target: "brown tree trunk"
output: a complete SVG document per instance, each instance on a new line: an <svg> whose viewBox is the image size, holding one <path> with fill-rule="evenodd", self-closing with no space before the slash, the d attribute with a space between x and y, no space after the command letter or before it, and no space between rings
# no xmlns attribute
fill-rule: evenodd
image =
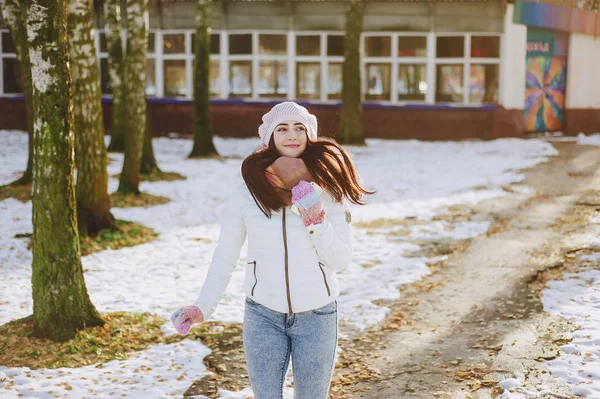
<svg viewBox="0 0 600 399"><path fill-rule="evenodd" d="M125 105L123 101L123 48L121 34L121 4L120 0L106 0L104 4L104 9L106 38L108 54L108 62L110 85L113 98L112 101L112 116L111 139L108 150L114 152L124 152L124 133L123 126L125 115Z"/></svg>
<svg viewBox="0 0 600 399"><path fill-rule="evenodd" d="M340 122L337 139L339 142L349 144L365 144L362 128L361 80L360 71L360 38L362 30L362 23L364 8L364 0L349 0L347 4L346 21L346 30L344 40L344 52L342 98L342 107L340 117Z"/></svg>
<svg viewBox="0 0 600 399"><path fill-rule="evenodd" d="M104 229L114 225L114 218L110 211L110 202L108 193L107 152L104 142L103 112L101 102L101 90L95 41L92 35L93 23L93 0L70 0L68 21L70 60L74 94L74 118L75 156L78 173L76 189L78 226L80 237L92 236Z"/></svg>
<svg viewBox="0 0 600 399"><path fill-rule="evenodd" d="M210 31L211 18L212 0L197 0L195 52L194 91L194 145L189 157L194 157L212 155L218 154L213 142L213 137L210 113L210 104L209 75Z"/></svg>
<svg viewBox="0 0 600 399"><path fill-rule="evenodd" d="M124 122L125 132L125 146L124 163L120 179L118 192L139 194L139 187L142 155L146 125L146 103L145 92L146 70L146 60L148 36L148 0L127 0L127 41L124 68L125 72L124 91L125 89L124 100L127 117Z"/></svg>
<svg viewBox="0 0 600 399"><path fill-rule="evenodd" d="M34 336L48 338L57 341L67 340L73 337L78 329L105 324L90 300L86 288L80 256L79 239L76 224L74 174L73 94L69 66L69 55L66 30L68 4L66 0L32 0L28 10L28 38L33 88L34 134L33 183L32 201L33 211L32 261L33 331Z"/></svg>
<svg viewBox="0 0 600 399"><path fill-rule="evenodd" d="M21 178L10 184L15 185L22 185L31 183L32 179L33 141L33 121L31 69L27 42L26 19L26 9L22 8L18 0L0 0L0 9L3 18L15 43L21 78L26 109L27 127L29 139L28 144L28 160L26 170Z"/></svg>
<svg viewBox="0 0 600 399"><path fill-rule="evenodd" d="M144 141L141 170L141 173L151 175L151 174L160 173L161 171L157 164L154 153L153 148L152 141L151 120L150 115L148 109L146 116L146 129L144 137Z"/></svg>

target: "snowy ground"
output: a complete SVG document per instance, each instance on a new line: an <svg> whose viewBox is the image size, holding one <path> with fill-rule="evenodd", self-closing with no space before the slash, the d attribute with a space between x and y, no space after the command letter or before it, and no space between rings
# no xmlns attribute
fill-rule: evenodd
<svg viewBox="0 0 600 399"><path fill-rule="evenodd" d="M339 275L342 292L339 301L341 337L378 322L390 311L384 304L399 297L397 286L420 279L429 272L427 263L439 260L403 256L419 248L410 240L421 237L462 239L486 232L487 222L459 222L431 221L433 216L445 212L448 205L469 204L506 194L500 187L523 180L519 169L533 166L557 153L545 140L506 139L487 142L433 142L368 140L368 147L348 147L368 188L379 190L366 207L352 207L353 221L412 217L424 223L412 227L408 237L388 236L389 229L379 229L368 235L363 229L357 229L354 262L350 268ZM134 247L99 252L83 258L86 281L91 299L100 312L123 310L135 312L153 312L167 318L176 308L194 301L206 275L218 235L221 204L240 177L239 169L243 158L252 152L258 144L258 139L215 139L220 154L230 157L225 160L186 160L193 142L186 140L161 138L154 141L157 160L162 170L178 172L188 177L185 181L142 183L140 188L146 192L171 198L171 203L149 208L112 209L118 219L132 220L154 228L160 235L156 241ZM201 360L210 350L197 342L186 340L177 344L154 347L127 360L107 363L101 370L93 366L66 370L35 370L0 367L0 381L3 373L15 385L0 398L23 396L46 398L78 392L77 397L97 392L106 398L118 386L118 396L165 398L180 395L193 379L198 379L206 372ZM14 238L15 234L31 233L31 205L8 199L0 202L0 310L0 324L31 313L31 254L26 247L26 239ZM26 165L27 136L22 132L0 131L0 185L12 181ZM243 248L242 256L224 297L211 319L241 322L243 315L243 281L246 254ZM109 174L120 173L122 155L110 154ZM252 392L247 389L241 393L223 393L223 398L241 398ZM110 178L109 191L115 191L118 181ZM171 325L165 325L164 332L175 333ZM376 299L384 299L383 305L374 305ZM365 279L379 283L365 285ZM286 397L293 397L288 387Z"/></svg>

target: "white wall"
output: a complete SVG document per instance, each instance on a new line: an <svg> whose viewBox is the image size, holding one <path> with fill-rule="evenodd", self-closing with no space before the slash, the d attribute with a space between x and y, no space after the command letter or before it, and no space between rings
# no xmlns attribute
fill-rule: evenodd
<svg viewBox="0 0 600 399"><path fill-rule="evenodd" d="M526 52L527 42L527 26L513 23L514 4L507 4L504 22L504 33L502 47L501 70L501 104L508 109L524 109L525 99Z"/></svg>
<svg viewBox="0 0 600 399"><path fill-rule="evenodd" d="M566 98L566 109L580 108L600 108L600 38L588 35L572 34L570 36L568 61L567 65Z"/></svg>

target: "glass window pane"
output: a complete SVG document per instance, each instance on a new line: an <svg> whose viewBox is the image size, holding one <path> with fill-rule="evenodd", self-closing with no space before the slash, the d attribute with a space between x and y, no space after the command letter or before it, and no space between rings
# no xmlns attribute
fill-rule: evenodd
<svg viewBox="0 0 600 399"><path fill-rule="evenodd" d="M99 33L99 47L100 52L108 52L107 45L106 37L105 33Z"/></svg>
<svg viewBox="0 0 600 399"><path fill-rule="evenodd" d="M427 90L426 75L426 69L425 65L398 65L398 73L397 88L399 101L410 101L408 100L424 101Z"/></svg>
<svg viewBox="0 0 600 399"><path fill-rule="evenodd" d="M6 54L7 53L12 53L16 54L16 48L11 35L7 32L2 32L1 36L2 42L2 52Z"/></svg>
<svg viewBox="0 0 600 399"><path fill-rule="evenodd" d="M398 57L427 57L427 41L426 37L416 36L399 36L398 39L398 48L397 53Z"/></svg>
<svg viewBox="0 0 600 399"><path fill-rule="evenodd" d="M464 57L464 37L460 36L454 37L437 37L437 50L436 48L437 57L442 58L460 58Z"/></svg>
<svg viewBox="0 0 600 399"><path fill-rule="evenodd" d="M148 42L148 47L147 49L148 53L155 53L155 33L149 33Z"/></svg>
<svg viewBox="0 0 600 399"><path fill-rule="evenodd" d="M498 64L480 64L478 65L471 65L470 76L470 103L498 103Z"/></svg>
<svg viewBox="0 0 600 399"><path fill-rule="evenodd" d="M147 96L153 97L157 95L156 77L155 70L155 60L151 59L147 59L146 80L146 87L145 91Z"/></svg>
<svg viewBox="0 0 600 399"><path fill-rule="evenodd" d="M327 56L344 56L344 46L343 41L344 37L337 35L327 35Z"/></svg>
<svg viewBox="0 0 600 399"><path fill-rule="evenodd" d="M283 61L260 61L258 91L259 97L274 97L283 98L287 96L288 90L288 85L287 62Z"/></svg>
<svg viewBox="0 0 600 399"><path fill-rule="evenodd" d="M296 78L297 93L296 97L299 99L320 99L320 63L297 63Z"/></svg>
<svg viewBox="0 0 600 399"><path fill-rule="evenodd" d="M186 96L188 93L186 82L186 71L185 60L166 60L163 65L164 71L164 96L169 97Z"/></svg>
<svg viewBox="0 0 600 399"><path fill-rule="evenodd" d="M436 102L450 102L463 103L463 65L437 65L437 79Z"/></svg>
<svg viewBox="0 0 600 399"><path fill-rule="evenodd" d="M259 54L270 55L285 55L287 52L287 36L283 35L259 34Z"/></svg>
<svg viewBox="0 0 600 399"><path fill-rule="evenodd" d="M230 70L230 79L229 90L230 90L229 97L250 97L252 94L252 65L251 61L231 61L229 66Z"/></svg>
<svg viewBox="0 0 600 399"><path fill-rule="evenodd" d="M210 54L220 54L220 35L218 34L211 34L210 37L209 42ZM193 54L195 51L195 38L196 34L192 32L191 39L191 50Z"/></svg>
<svg viewBox="0 0 600 399"><path fill-rule="evenodd" d="M391 87L390 82L391 68L391 64L366 64L367 90L365 97L368 100L377 100L390 101Z"/></svg>
<svg viewBox="0 0 600 399"><path fill-rule="evenodd" d="M164 34L163 37L163 50L164 54L185 54L185 34Z"/></svg>
<svg viewBox="0 0 600 399"><path fill-rule="evenodd" d="M252 34L229 34L229 54L236 55L252 54Z"/></svg>
<svg viewBox="0 0 600 399"><path fill-rule="evenodd" d="M100 74L101 94L112 94L112 88L110 84L109 67L107 58L100 58Z"/></svg>
<svg viewBox="0 0 600 399"><path fill-rule="evenodd" d="M341 99L342 89L342 63L329 63L328 68L328 75L327 80L328 84L327 91L328 95L328 99Z"/></svg>
<svg viewBox="0 0 600 399"><path fill-rule="evenodd" d="M19 94L23 93L22 84L19 65L16 58L4 58L3 61L3 72L2 70L4 81L4 93L9 94Z"/></svg>
<svg viewBox="0 0 600 399"><path fill-rule="evenodd" d="M471 57L482 58L499 58L500 54L500 40L498 36L472 36L471 41Z"/></svg>
<svg viewBox="0 0 600 399"><path fill-rule="evenodd" d="M210 53L213 54L220 54L220 34L211 34L210 39Z"/></svg>
<svg viewBox="0 0 600 399"><path fill-rule="evenodd" d="M368 36L364 38L364 49L366 57L387 57L391 56L391 37L387 36L377 37Z"/></svg>
<svg viewBox="0 0 600 399"><path fill-rule="evenodd" d="M296 54L303 56L320 56L320 36L296 36Z"/></svg>
<svg viewBox="0 0 600 399"><path fill-rule="evenodd" d="M210 69L209 73L210 77L210 92L211 96L216 97L220 96L221 88L221 81L220 64L220 60L210 60Z"/></svg>

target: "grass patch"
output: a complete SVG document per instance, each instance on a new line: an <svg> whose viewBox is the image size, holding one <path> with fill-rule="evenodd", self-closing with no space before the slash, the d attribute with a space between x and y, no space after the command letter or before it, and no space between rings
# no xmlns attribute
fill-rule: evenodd
<svg viewBox="0 0 600 399"><path fill-rule="evenodd" d="M49 339L32 337L33 325L33 316L12 321L0 327L0 364L9 367L28 367L32 369L69 367L74 368L116 360L125 360L137 351L144 350L155 344L180 342L183 338L197 339L213 349L220 348L225 352L234 347L243 360L243 350L241 346L241 323L223 323L211 321L194 326L188 335L183 336L178 334L167 336L159 329L166 321L160 317L152 313L135 314L124 312L113 312L102 315L106 325L79 330L74 338L65 342L54 342Z"/></svg>
<svg viewBox="0 0 600 399"><path fill-rule="evenodd" d="M136 223L117 219L115 227L103 230L95 237L87 237L81 240L80 244L81 250L81 255L86 255L103 250L110 249L114 250L125 247L130 247L152 241L158 237L158 234L152 229Z"/></svg>
<svg viewBox="0 0 600 399"><path fill-rule="evenodd" d="M135 194L124 194L118 191L110 194L111 204L112 207L120 208L137 207L147 207L164 204L165 204L171 201L168 197L160 196L156 196L149 194L145 193Z"/></svg>
<svg viewBox="0 0 600 399"><path fill-rule="evenodd" d="M148 348L152 344L165 341L160 327L165 321L159 317L150 313L134 314L122 312L115 312L102 315L107 324L97 327L92 327L79 331L73 339L65 342L54 342L48 339L35 338L31 335L33 330L33 321L31 317L10 322L0 327L0 364L10 367L28 367L32 369L68 367L78 367L115 360L125 360L133 352Z"/></svg>
<svg viewBox="0 0 600 399"><path fill-rule="evenodd" d="M8 198L13 198L22 202L25 203L31 200L31 190L32 186L30 182L29 184L22 185L17 185L9 184L0 186L0 201L4 200Z"/></svg>
<svg viewBox="0 0 600 399"><path fill-rule="evenodd" d="M178 173L174 172L155 171L149 174L141 174L141 181L151 182L164 181L169 181L186 180L187 177ZM110 176L116 179L120 179L120 174L115 174Z"/></svg>

